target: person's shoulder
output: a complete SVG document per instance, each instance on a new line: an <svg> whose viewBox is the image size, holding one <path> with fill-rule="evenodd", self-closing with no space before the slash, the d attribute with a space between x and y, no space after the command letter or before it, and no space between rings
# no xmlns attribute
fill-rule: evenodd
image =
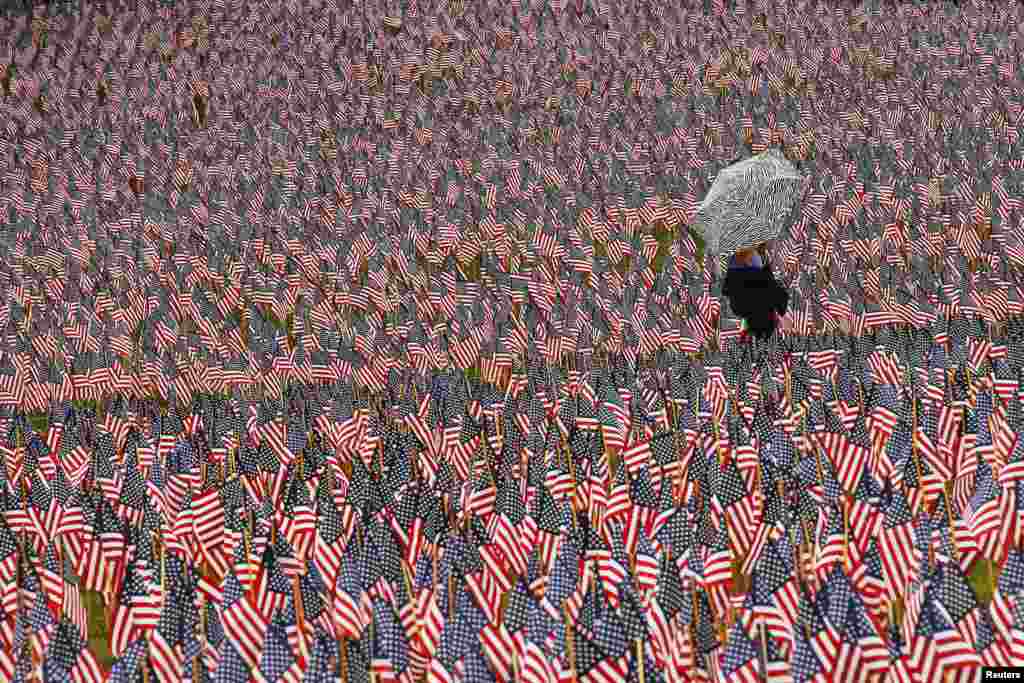
<svg viewBox="0 0 1024 683"><path fill-rule="evenodd" d="M745 282L749 281L752 271L744 268L730 268L726 273L725 282L728 287L729 284L736 285L740 285Z"/></svg>

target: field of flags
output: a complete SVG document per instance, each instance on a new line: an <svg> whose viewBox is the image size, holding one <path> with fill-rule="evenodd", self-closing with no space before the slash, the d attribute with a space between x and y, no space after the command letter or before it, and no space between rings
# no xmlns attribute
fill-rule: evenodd
<svg viewBox="0 0 1024 683"><path fill-rule="evenodd" d="M390 372L385 392L374 398L344 382L316 385L290 381L282 396L198 395L186 410L118 396L96 410L63 403L40 434L8 410L0 537L0 603L4 610L0 672L6 680L154 680L301 680L560 681L809 680L974 680L981 665L1020 663L1022 622L1016 608L1024 579L1019 488L1024 459L1023 389L1004 378L1007 345L992 345L961 327L938 341L888 329L838 351L814 340L757 369L746 351L700 360L674 354L637 369L620 360L565 372L536 362L494 383L441 372L423 386ZM83 635L94 618L108 619L113 669L102 672ZM81 598L85 591L99 592L107 606L104 614L86 616ZM956 363L945 349L973 350Z"/></svg>
<svg viewBox="0 0 1024 683"><path fill-rule="evenodd" d="M57 3L0 21L0 681L470 683L975 682L983 665L1024 665L1024 220L1024 75L1019 3L868 2L838 10L833 3L718 0L703 3L515 2L244 3L219 0L104 14L101 3ZM792 298L779 334L746 343L687 226L719 168L777 145L809 179L798 208L769 252Z"/></svg>

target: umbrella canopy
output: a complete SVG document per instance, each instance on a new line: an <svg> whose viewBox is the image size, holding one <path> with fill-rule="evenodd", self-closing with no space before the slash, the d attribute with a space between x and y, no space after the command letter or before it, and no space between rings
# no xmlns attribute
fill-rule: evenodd
<svg viewBox="0 0 1024 683"><path fill-rule="evenodd" d="M738 250L754 247L777 237L782 228L781 221L788 215L805 184L805 179L791 162L786 159L779 150L774 148L725 168L719 172L703 202L698 207L693 227L703 237L707 251L724 270L728 258Z"/></svg>

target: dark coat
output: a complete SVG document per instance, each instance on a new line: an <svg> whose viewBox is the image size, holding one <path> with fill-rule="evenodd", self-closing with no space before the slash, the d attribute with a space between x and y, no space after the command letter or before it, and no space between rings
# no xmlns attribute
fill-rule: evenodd
<svg viewBox="0 0 1024 683"><path fill-rule="evenodd" d="M745 320L750 333L761 338L768 338L776 329L775 313L783 317L788 309L789 292L775 280L770 264L766 264L761 270L731 269L727 273L723 288L723 294L728 298L731 308L737 316Z"/></svg>

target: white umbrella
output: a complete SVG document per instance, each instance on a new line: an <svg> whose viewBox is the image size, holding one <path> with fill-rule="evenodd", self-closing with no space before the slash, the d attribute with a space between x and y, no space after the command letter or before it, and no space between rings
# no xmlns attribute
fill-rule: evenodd
<svg viewBox="0 0 1024 683"><path fill-rule="evenodd" d="M775 238L782 230L782 222L789 214L798 197L806 188L808 180L775 148L736 163L719 172L703 202L698 206L693 227L703 238L706 251L724 271L728 257L737 251L754 247Z"/></svg>

